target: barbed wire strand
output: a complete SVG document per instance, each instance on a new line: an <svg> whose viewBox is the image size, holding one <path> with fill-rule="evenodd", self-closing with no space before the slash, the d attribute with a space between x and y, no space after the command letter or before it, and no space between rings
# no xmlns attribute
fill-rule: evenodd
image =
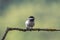
<svg viewBox="0 0 60 40"><path fill-rule="evenodd" d="M60 29L42 29L38 28L28 29L16 28L7 28L5 33L2 39L3 40L5 39L9 31L13 31L14 30L26 32L27 31L60 31Z"/></svg>

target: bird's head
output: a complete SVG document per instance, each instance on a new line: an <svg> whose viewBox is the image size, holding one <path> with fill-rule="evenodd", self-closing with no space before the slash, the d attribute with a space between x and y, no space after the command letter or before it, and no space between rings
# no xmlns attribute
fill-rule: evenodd
<svg viewBox="0 0 60 40"><path fill-rule="evenodd" d="M30 21L34 21L35 17L34 19L34 16L30 16L29 19Z"/></svg>

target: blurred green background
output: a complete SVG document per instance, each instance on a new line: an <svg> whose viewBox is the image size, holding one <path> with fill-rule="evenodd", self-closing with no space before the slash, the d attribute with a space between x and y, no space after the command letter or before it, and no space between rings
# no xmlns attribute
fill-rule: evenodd
<svg viewBox="0 0 60 40"><path fill-rule="evenodd" d="M51 28L52 29L53 28L60 29L60 0L0 0L0 40L1 40L4 34L7 27L18 28L25 28L25 22L28 17L32 15L33 16L35 17L35 24L34 28ZM6 40L60 40L60 32L42 32L44 31L38 32L34 32L36 31L32 32L24 32L14 31L10 31L7 35L5 39Z"/></svg>

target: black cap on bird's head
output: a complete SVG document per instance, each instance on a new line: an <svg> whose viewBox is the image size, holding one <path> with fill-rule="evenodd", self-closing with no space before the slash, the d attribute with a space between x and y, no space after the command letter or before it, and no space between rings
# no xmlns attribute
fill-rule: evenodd
<svg viewBox="0 0 60 40"><path fill-rule="evenodd" d="M34 21L35 17L34 19L34 16L31 16L29 17L30 21Z"/></svg>
<svg viewBox="0 0 60 40"><path fill-rule="evenodd" d="M34 18L34 16L30 16L29 18Z"/></svg>

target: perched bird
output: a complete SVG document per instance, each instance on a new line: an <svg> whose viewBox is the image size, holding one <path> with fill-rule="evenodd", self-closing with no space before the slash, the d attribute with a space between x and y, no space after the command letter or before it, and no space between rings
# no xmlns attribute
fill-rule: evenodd
<svg viewBox="0 0 60 40"><path fill-rule="evenodd" d="M32 16L30 16L26 21L25 23L26 27L26 29L32 29L35 23L34 22L35 18Z"/></svg>

